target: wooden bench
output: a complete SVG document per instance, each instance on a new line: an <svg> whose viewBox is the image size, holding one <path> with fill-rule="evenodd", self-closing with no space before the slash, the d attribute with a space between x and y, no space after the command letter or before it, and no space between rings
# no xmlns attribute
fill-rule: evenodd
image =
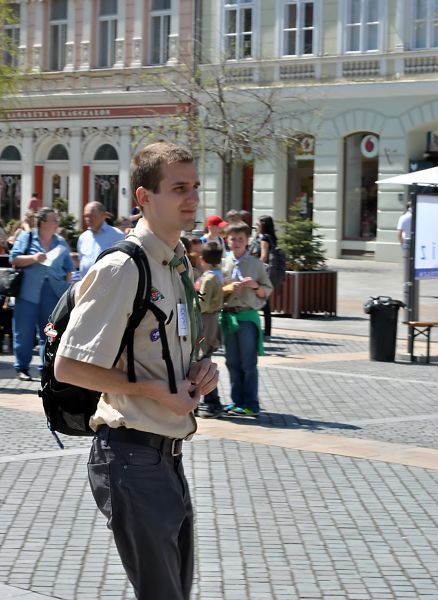
<svg viewBox="0 0 438 600"><path fill-rule="evenodd" d="M431 332L432 328L438 326L438 321L408 321L407 324L410 330L412 337L410 345L410 350L411 362L415 361L414 360L414 344L415 340L418 336L422 336L426 337L427 343L427 349L426 362L429 363L430 361L430 342Z"/></svg>

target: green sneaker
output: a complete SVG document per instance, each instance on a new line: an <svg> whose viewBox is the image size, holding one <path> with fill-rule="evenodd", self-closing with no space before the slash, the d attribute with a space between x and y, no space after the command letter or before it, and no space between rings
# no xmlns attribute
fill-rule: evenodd
<svg viewBox="0 0 438 600"><path fill-rule="evenodd" d="M246 417L258 417L259 413L249 408L243 408L236 406L228 412L228 414L237 416Z"/></svg>
<svg viewBox="0 0 438 600"><path fill-rule="evenodd" d="M235 403L231 403L227 405L226 404L223 408L223 412L225 413L228 413L233 410L236 406L236 404Z"/></svg>

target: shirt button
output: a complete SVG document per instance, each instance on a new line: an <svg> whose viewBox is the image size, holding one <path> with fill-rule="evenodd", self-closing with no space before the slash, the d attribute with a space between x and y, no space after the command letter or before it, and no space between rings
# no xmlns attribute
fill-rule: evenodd
<svg viewBox="0 0 438 600"><path fill-rule="evenodd" d="M162 264L163 266L167 266L168 265L168 261L164 260L163 259Z"/></svg>
<svg viewBox="0 0 438 600"><path fill-rule="evenodd" d="M183 341L187 341L187 336L183 336Z"/></svg>

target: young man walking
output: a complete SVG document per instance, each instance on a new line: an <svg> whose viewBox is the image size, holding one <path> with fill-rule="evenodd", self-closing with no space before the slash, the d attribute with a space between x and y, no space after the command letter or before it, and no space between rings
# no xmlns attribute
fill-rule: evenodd
<svg viewBox="0 0 438 600"><path fill-rule="evenodd" d="M201 396L216 388L218 376L216 366L208 359L192 364L196 340L196 306L185 267L189 268L180 239L181 231L193 229L198 199L199 180L191 152L179 146L163 142L144 147L133 159L131 167L131 184L142 214L130 239L143 247L146 252L152 273L152 302L167 315L166 334L176 379L177 393L169 391L168 366L163 359L161 334L154 314L149 310L135 332L134 353L137 382L128 382L126 353L113 365L133 304L138 282L138 270L132 259L123 253L115 252L95 263L81 282L75 307L57 353L55 375L60 380L104 391L90 424L96 432L89 460L89 480L96 503L108 520L122 561L138 600L188 600L192 581L193 561L193 516L189 492L182 465L182 441L191 437L197 428L193 412Z"/></svg>

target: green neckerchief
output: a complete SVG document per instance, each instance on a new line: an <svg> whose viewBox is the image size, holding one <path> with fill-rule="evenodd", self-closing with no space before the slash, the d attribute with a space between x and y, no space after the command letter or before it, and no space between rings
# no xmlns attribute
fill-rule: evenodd
<svg viewBox="0 0 438 600"><path fill-rule="evenodd" d="M185 257L179 257L175 255L169 263L170 267L175 269L180 275L185 291L187 305L188 309L190 325L191 341L192 348L191 357L196 357L203 340L203 327L200 304L198 295L196 291L192 280L188 273L185 262Z"/></svg>
<svg viewBox="0 0 438 600"><path fill-rule="evenodd" d="M235 313L231 312L222 311L219 316L219 321L225 336L235 333L239 328L239 321L249 321L255 324L258 330L257 356L264 356L263 335L259 313L253 309L247 309Z"/></svg>

